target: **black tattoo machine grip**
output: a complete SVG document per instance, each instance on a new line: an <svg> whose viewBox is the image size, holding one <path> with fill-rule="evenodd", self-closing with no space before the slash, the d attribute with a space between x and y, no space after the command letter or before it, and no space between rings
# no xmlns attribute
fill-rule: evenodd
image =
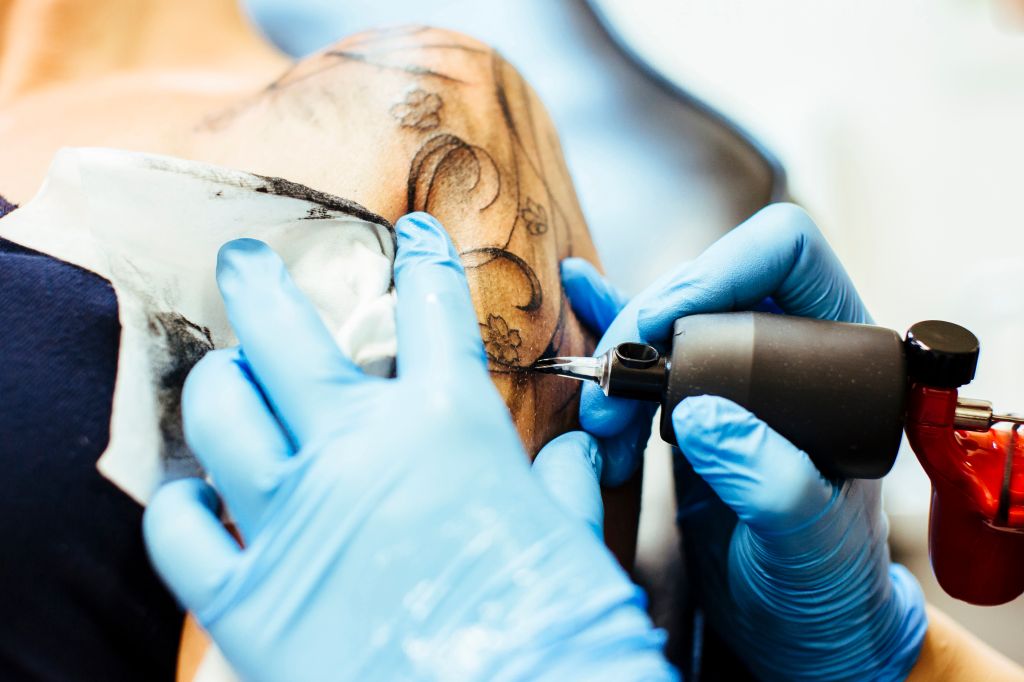
<svg viewBox="0 0 1024 682"><path fill-rule="evenodd" d="M908 389L904 342L896 332L886 328L761 313L739 312L687 316L675 322L662 403L661 435L668 443L677 443L671 417L674 406L687 397L709 394L725 397L745 407L809 455L822 474L831 478L880 478L893 466L902 436Z"/></svg>

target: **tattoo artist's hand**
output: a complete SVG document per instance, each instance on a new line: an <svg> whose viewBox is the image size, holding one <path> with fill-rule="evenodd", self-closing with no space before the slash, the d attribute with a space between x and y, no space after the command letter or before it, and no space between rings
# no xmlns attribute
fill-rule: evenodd
<svg viewBox="0 0 1024 682"><path fill-rule="evenodd" d="M908 570L890 563L887 545L887 521L881 508L879 481L826 482L802 452L745 409L723 398L700 396L682 401L672 415L681 453L676 459L677 498L690 576L713 625L760 678L768 680L902 679L915 663L926 628L923 594ZM563 281L575 309L594 329L606 331L598 350L635 339L665 346L675 319L685 315L756 308L767 298L788 314L862 323L871 320L847 275L820 232L802 210L789 204L767 207L718 241L697 259L668 274L623 307L620 298L591 266L577 259L563 262ZM604 452L617 481L634 467L639 451L629 447L640 424L651 424L647 407L628 400L608 398L589 384L585 389L580 417L584 428L612 442ZM623 459L609 462L613 451ZM613 445L625 434L625 444Z"/></svg>
<svg viewBox="0 0 1024 682"><path fill-rule="evenodd" d="M672 674L660 653L662 638L646 618L643 597L599 541L601 512L597 478L602 458L594 440L582 432L566 434L541 451L532 471L505 406L491 382L463 270L443 229L429 215L414 214L399 221L395 275L399 345L397 379L367 377L337 347L308 300L295 287L278 256L260 241L240 240L224 245L218 258L217 278L240 348L210 352L189 375L183 399L186 438L214 482L185 478L162 487L145 513L144 530L153 564L184 605L195 613L237 671L247 680L437 679L465 680L669 678ZM234 518L246 546L241 549L217 518L221 498Z"/></svg>

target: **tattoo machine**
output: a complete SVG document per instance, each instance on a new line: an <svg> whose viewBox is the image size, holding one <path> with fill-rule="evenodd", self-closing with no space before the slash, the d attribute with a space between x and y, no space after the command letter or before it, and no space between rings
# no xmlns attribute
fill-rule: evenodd
<svg viewBox="0 0 1024 682"><path fill-rule="evenodd" d="M877 326L826 321L765 313L739 312L687 316L676 321L668 355L645 343L622 343L599 357L558 357L539 360L531 370L600 384L606 395L661 403L661 438L676 444L671 418L673 408L686 397L708 394L726 397L748 409L808 454L820 471L829 478L881 478L895 462L903 430L932 483L929 542L933 570L941 586L952 596L974 604L991 605L1008 602L1024 592L1024 437L1017 436L1024 417L994 413L990 402L959 397L957 389L973 380L979 353L979 340L968 330L951 322L927 321L914 324L903 339L896 331ZM1010 422L1013 429L993 429L997 422Z"/></svg>

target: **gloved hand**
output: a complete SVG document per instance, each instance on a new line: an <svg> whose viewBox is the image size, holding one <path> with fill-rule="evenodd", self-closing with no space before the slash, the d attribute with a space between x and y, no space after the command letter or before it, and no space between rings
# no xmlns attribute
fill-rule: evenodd
<svg viewBox="0 0 1024 682"><path fill-rule="evenodd" d="M694 586L713 625L758 676L767 680L901 680L915 663L926 629L923 594L907 569L890 563L887 545L887 522L881 508L880 481L853 480L833 483L823 479L807 456L746 410L723 398L704 396L686 399L676 407L672 417L683 459L677 462L677 500ZM576 259L563 262L563 280L574 308L593 328L607 327L598 350L629 340L666 344L674 320L683 315L756 308L767 298L787 314L853 322L870 322L870 318L842 266L806 213L790 204L767 207L721 239L698 258L667 275L621 308L621 299L590 265ZM587 386L580 410L583 427L605 438L624 442L617 448L616 474L632 469L640 452L628 446L639 423L650 424L650 413L632 401L608 398Z"/></svg>
<svg viewBox="0 0 1024 682"><path fill-rule="evenodd" d="M144 531L151 558L161 576L211 635L235 669L246 680L439 679L467 680L671 678L673 674L661 656L662 635L650 627L641 591L631 583L595 535L602 519L597 480L601 457L594 441L580 431L560 437L541 452L532 471L507 411L488 376L479 329L459 260L441 226L424 213L399 220L395 282L397 291L398 379L365 376L337 347L312 306L296 288L277 255L261 242L240 239L224 246L218 258L217 279L241 348L210 352L190 374L182 397L186 439L211 476L215 489L195 478L169 483L156 494L144 516ZM217 519L219 493L236 522L245 546L242 550Z"/></svg>

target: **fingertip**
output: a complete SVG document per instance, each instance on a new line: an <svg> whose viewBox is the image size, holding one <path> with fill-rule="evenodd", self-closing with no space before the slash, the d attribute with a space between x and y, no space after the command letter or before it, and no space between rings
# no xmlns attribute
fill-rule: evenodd
<svg viewBox="0 0 1024 682"><path fill-rule="evenodd" d="M486 371L486 357L478 319L472 301L465 271L453 244L439 222L427 213L414 213L401 217L396 226L398 233L398 253L395 264L395 285L397 296L396 322L398 339L398 375L405 376L416 374L448 379L463 375L467 367Z"/></svg>
<svg viewBox="0 0 1024 682"><path fill-rule="evenodd" d="M692 464L717 451L725 438L743 438L763 424L753 414L730 400L718 396L708 395L687 397L673 409L672 420L678 443Z"/></svg>
<svg viewBox="0 0 1024 682"><path fill-rule="evenodd" d="M562 259L559 265L561 278L564 285L569 286L584 281L590 281L601 278L602 276L595 266L584 258L572 256Z"/></svg>
<svg viewBox="0 0 1024 682"><path fill-rule="evenodd" d="M269 274L276 280L284 269L283 261L267 244L259 240L250 238L239 238L225 243L220 248L217 255L216 278L223 295L230 296L250 286L261 277Z"/></svg>
<svg viewBox="0 0 1024 682"><path fill-rule="evenodd" d="M533 471L550 495L567 514L586 523L598 537L602 537L603 519L603 506L599 483L603 462L600 443L593 437L581 431L574 431L560 435L545 446L538 454L533 464Z"/></svg>
<svg viewBox="0 0 1024 682"><path fill-rule="evenodd" d="M584 429L595 436L606 438L618 435L635 418L640 404L636 401L606 396L600 388L593 384L587 384L582 387L580 403L580 423Z"/></svg>
<svg viewBox="0 0 1024 682"><path fill-rule="evenodd" d="M777 236L789 239L820 235L820 231L807 211L798 205L788 202L777 202L764 207L748 219L743 225L755 225L762 230L772 230Z"/></svg>
<svg viewBox="0 0 1024 682"><path fill-rule="evenodd" d="M455 247L447 232L437 219L425 212L414 212L401 217L396 224L398 251L395 264L396 272L407 264L412 256L431 257L436 263L447 262L461 271L462 267Z"/></svg>
<svg viewBox="0 0 1024 682"><path fill-rule="evenodd" d="M614 487L624 484L636 473L651 435L651 429L656 405L640 405L631 421L614 437L601 439L602 451L604 458L601 483L606 486Z"/></svg>
<svg viewBox="0 0 1024 682"><path fill-rule="evenodd" d="M186 607L196 611L203 609L214 597L229 573L239 550L238 546L221 524L217 515L220 503L215 491L199 478L188 478L169 482L157 490L144 512L143 521L143 534L150 559L158 573Z"/></svg>
<svg viewBox="0 0 1024 682"><path fill-rule="evenodd" d="M569 257L560 262L560 274L563 288L574 312L590 330L599 335L605 334L625 305L624 298L610 282L589 262L579 257Z"/></svg>
<svg viewBox="0 0 1024 682"><path fill-rule="evenodd" d="M572 466L585 465L585 469L592 474L592 479L596 482L600 479L604 462L600 442L593 436L583 431L578 430L561 434L546 445L538 455L533 464L534 469L560 465Z"/></svg>
<svg viewBox="0 0 1024 682"><path fill-rule="evenodd" d="M216 516L220 506L219 498L211 486L200 478L183 478L166 483L157 490L144 511L143 520L143 533L148 546L157 549L170 545L175 545L187 540L188 527L180 522L180 512L185 508L200 508Z"/></svg>

